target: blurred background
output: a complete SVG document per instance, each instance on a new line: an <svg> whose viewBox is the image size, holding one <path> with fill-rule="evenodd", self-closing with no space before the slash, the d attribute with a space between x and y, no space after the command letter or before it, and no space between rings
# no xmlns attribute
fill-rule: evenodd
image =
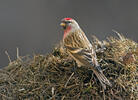
<svg viewBox="0 0 138 100"><path fill-rule="evenodd" d="M63 33L62 29L59 24L61 19L65 17L71 17L77 20L79 24L89 38L91 35L95 35L101 40L106 39L107 36L116 36L112 29L116 30L121 33L125 36L137 42L138 40L138 0L0 0L0 67L7 66L9 62L5 51L8 51L12 61L16 59L16 47L18 47L20 52L20 56L30 55L37 54L46 54L51 51L54 46L62 39Z"/></svg>

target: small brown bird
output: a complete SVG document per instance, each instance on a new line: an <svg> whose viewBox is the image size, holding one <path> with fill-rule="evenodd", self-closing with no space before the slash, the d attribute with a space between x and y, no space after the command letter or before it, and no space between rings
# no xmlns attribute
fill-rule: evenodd
<svg viewBox="0 0 138 100"><path fill-rule="evenodd" d="M92 45L87 38L85 34L81 29L77 22L74 19L70 18L65 18L60 21L62 21L60 25L62 26L64 30L63 43L65 47L67 50L67 51L72 58L77 62L78 66L87 66L91 68L99 80L102 85L103 88L106 89L106 85L104 84L110 85L108 86L112 86L108 79L106 78L101 69L97 61L97 57L95 52L92 46Z"/></svg>

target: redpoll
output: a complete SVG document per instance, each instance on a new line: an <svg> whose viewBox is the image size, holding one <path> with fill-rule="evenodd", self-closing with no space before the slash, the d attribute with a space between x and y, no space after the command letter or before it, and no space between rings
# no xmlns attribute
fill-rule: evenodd
<svg viewBox="0 0 138 100"><path fill-rule="evenodd" d="M110 87L111 85L111 84L107 78L106 78L101 69L97 61L97 57L95 52L93 48L91 43L90 42L87 38L85 34L81 29L77 22L74 19L70 18L65 18L63 19L62 20L62 21L60 25L62 26L64 30L63 43L69 54L76 62L78 65L79 66L86 66L92 69L95 74L99 80L102 85L103 88L106 89L106 85L105 84L109 85Z"/></svg>

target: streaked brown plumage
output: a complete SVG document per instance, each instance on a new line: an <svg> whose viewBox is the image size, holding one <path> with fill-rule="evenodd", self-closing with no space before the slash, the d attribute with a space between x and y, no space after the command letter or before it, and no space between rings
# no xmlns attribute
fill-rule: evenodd
<svg viewBox="0 0 138 100"><path fill-rule="evenodd" d="M64 45L67 50L67 51L73 59L77 62L78 66L86 66L92 69L95 74L99 80L102 85L104 89L106 89L106 85L104 84L106 84L110 86L111 86L111 83L109 81L104 75L97 61L96 53L95 52L91 44L87 38L85 34L81 29L78 24L74 19L70 18L66 18L62 19L62 21L61 25L64 29L64 34L63 41Z"/></svg>

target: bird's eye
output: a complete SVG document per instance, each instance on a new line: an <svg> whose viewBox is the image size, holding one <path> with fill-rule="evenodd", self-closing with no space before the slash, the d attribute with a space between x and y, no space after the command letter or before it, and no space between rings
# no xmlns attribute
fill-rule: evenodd
<svg viewBox="0 0 138 100"><path fill-rule="evenodd" d="M64 22L67 24L72 23L69 21Z"/></svg>

